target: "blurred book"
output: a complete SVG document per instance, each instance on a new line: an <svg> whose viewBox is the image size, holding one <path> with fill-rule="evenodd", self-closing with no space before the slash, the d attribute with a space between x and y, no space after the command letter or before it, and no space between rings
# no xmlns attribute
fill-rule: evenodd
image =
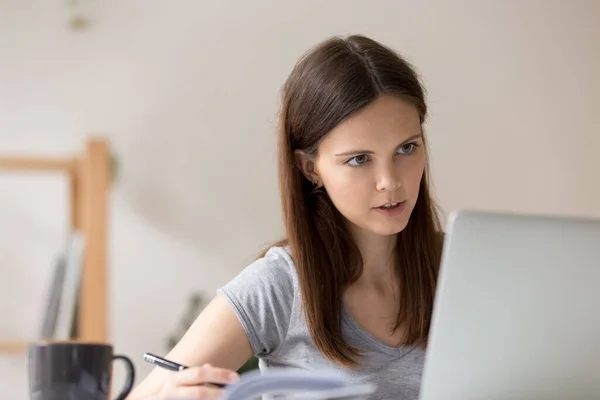
<svg viewBox="0 0 600 400"><path fill-rule="evenodd" d="M42 324L40 337L43 339L52 339L56 328L56 323L58 316L58 309L60 306L62 291L61 289L64 283L66 266L65 251L61 251L55 261L51 284L48 289L46 305L46 310Z"/></svg>
<svg viewBox="0 0 600 400"><path fill-rule="evenodd" d="M50 285L48 289L45 312L41 328L41 338L47 340L66 340L71 339L76 317L84 252L84 242L82 234L78 231L74 230L67 235L64 246L60 251L54 263L54 269Z"/></svg>

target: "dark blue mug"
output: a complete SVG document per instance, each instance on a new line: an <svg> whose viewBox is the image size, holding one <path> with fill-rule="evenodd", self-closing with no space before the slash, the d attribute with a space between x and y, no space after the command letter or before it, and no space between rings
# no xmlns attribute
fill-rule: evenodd
<svg viewBox="0 0 600 400"><path fill-rule="evenodd" d="M111 391L112 373L112 360L120 360L124 362L127 370L127 377L124 387L115 400L124 400L132 389L135 377L135 371L134 366L130 359L122 355L114 355L112 346L108 344L67 342L59 342L35 343L28 346L28 367L30 400L108 400Z"/></svg>

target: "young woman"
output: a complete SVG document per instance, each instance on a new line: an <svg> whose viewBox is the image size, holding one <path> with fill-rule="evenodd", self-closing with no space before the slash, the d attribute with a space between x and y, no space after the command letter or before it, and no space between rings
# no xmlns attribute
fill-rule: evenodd
<svg viewBox="0 0 600 400"><path fill-rule="evenodd" d="M279 183L287 240L275 245L221 289L166 358L195 367L176 373L155 369L131 394L130 399L163 398L219 398L221 391L202 382L230 382L238 378L234 372L253 354L258 356L260 368L287 366L302 368L343 368L357 382L372 382L378 386L377 399L417 399L442 247L439 223L429 191L426 144L423 127L427 111L423 89L415 72L408 63L387 47L364 36L352 36L331 38L317 45L299 61L284 86L279 134Z"/></svg>

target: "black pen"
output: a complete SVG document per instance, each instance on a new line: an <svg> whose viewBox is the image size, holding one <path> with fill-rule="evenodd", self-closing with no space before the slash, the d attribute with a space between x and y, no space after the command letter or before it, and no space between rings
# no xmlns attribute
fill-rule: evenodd
<svg viewBox="0 0 600 400"><path fill-rule="evenodd" d="M145 361L152 364L163 368L168 370L175 371L175 372L184 370L188 368L188 367L166 359L160 357L150 353L145 353L143 357ZM225 384L208 382L205 384L209 384L220 388L224 388Z"/></svg>

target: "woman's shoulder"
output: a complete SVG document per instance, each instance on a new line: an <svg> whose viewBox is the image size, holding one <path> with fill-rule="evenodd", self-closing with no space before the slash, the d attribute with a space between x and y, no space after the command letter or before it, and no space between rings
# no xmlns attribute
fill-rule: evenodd
<svg viewBox="0 0 600 400"><path fill-rule="evenodd" d="M280 346L285 337L293 312L298 290L295 268L289 250L286 246L272 246L261 256L247 266L225 285L216 291L221 294L229 301L247 334L255 354L267 355Z"/></svg>
<svg viewBox="0 0 600 400"><path fill-rule="evenodd" d="M270 247L259 257L245 267L225 285L225 288L235 289L235 291L243 291L263 293L271 291L284 292L289 292L297 287L297 277L294 263L291 256L290 247L283 245L275 245Z"/></svg>
<svg viewBox="0 0 600 400"><path fill-rule="evenodd" d="M288 272L295 272L295 265L292 258L291 251L289 245L273 245L265 251L263 256L257 259L256 261L269 265L271 268L282 269L288 270Z"/></svg>
<svg viewBox="0 0 600 400"><path fill-rule="evenodd" d="M296 268L292 258L289 246L285 245L273 245L264 254L264 255L256 260L249 266L245 269L254 270L271 284L283 286L290 289L297 286L297 279Z"/></svg>

